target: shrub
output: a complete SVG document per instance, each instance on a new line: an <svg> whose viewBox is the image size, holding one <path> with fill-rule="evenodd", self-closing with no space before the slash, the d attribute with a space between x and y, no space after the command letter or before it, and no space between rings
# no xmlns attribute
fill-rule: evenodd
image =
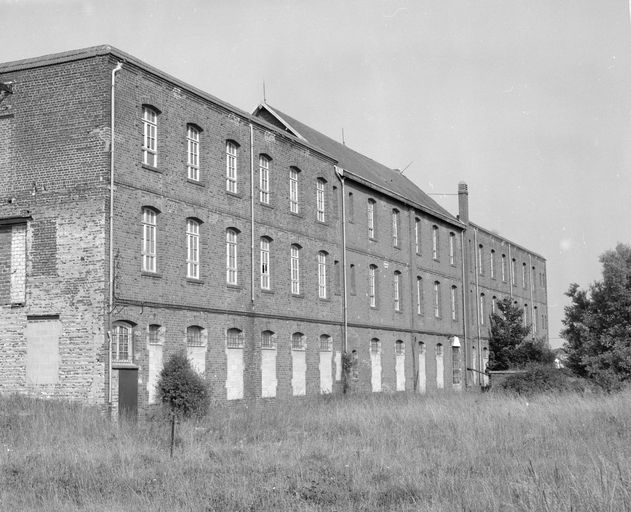
<svg viewBox="0 0 631 512"><path fill-rule="evenodd" d="M158 391L162 403L167 405L171 414L178 417L204 416L208 410L209 400L209 392L205 380L197 374L184 354L178 353L169 358L161 372L158 384Z"/></svg>
<svg viewBox="0 0 631 512"><path fill-rule="evenodd" d="M541 393L585 392L588 387L584 379L574 377L566 371L546 365L534 365L529 367L522 373L513 374L492 388L498 390L512 392L521 395L530 396Z"/></svg>

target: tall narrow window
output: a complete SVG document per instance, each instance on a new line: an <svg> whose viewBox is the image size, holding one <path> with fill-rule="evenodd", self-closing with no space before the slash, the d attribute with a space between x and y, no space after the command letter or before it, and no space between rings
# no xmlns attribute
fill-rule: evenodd
<svg viewBox="0 0 631 512"><path fill-rule="evenodd" d="M232 141L226 141L226 191L236 194L238 191L238 184L237 180L238 174L238 166L237 145Z"/></svg>
<svg viewBox="0 0 631 512"><path fill-rule="evenodd" d="M324 223L326 219L325 214L326 203L325 200L325 179L319 178L316 185L316 192L317 214L317 220Z"/></svg>
<svg viewBox="0 0 631 512"><path fill-rule="evenodd" d="M532 326L533 334L536 334L537 332L538 314L538 310L537 306L534 306L533 310L534 309L532 321Z"/></svg>
<svg viewBox="0 0 631 512"><path fill-rule="evenodd" d="M149 272L156 272L156 232L157 216L156 212L149 208L143 208L142 213L142 227L143 231L142 236L142 270Z"/></svg>
<svg viewBox="0 0 631 512"><path fill-rule="evenodd" d="M265 204L269 204L270 200L270 159L263 155L259 155L259 166L260 188L260 202Z"/></svg>
<svg viewBox="0 0 631 512"><path fill-rule="evenodd" d="M433 301L434 317L439 318L440 316L440 283L439 281L435 281L433 285Z"/></svg>
<svg viewBox="0 0 631 512"><path fill-rule="evenodd" d="M291 286L291 293L295 295L300 295L300 249L297 245L292 245L290 250L291 262L290 260Z"/></svg>
<svg viewBox="0 0 631 512"><path fill-rule="evenodd" d="M200 133L199 129L192 125L187 125L187 175L189 180L199 181L200 178L199 173L200 166L199 161L199 145Z"/></svg>
<svg viewBox="0 0 631 512"><path fill-rule="evenodd" d="M392 227L393 247L399 247L399 211L396 209L392 209Z"/></svg>
<svg viewBox="0 0 631 512"><path fill-rule="evenodd" d="M199 263L200 259L199 254L199 231L200 223L193 219L188 219L186 227L187 251L187 277L198 279L199 277Z"/></svg>
<svg viewBox="0 0 631 512"><path fill-rule="evenodd" d="M452 285L451 290L450 296L451 312L451 317L453 321L457 321L457 287Z"/></svg>
<svg viewBox="0 0 631 512"><path fill-rule="evenodd" d="M376 307L376 271L377 267L374 265L370 265L369 268L369 274L368 272L369 281L368 285L369 305L372 307Z"/></svg>
<svg viewBox="0 0 631 512"><path fill-rule="evenodd" d="M522 268L522 285L525 289L527 286L527 270L526 263L523 263Z"/></svg>
<svg viewBox="0 0 631 512"><path fill-rule="evenodd" d="M450 233L449 240L449 255L450 265L455 265L455 235L454 233Z"/></svg>
<svg viewBox="0 0 631 512"><path fill-rule="evenodd" d="M350 268L350 294L352 295L356 295L356 274L355 265L351 263Z"/></svg>
<svg viewBox="0 0 631 512"><path fill-rule="evenodd" d="M439 259L439 230L438 226L434 225L432 231L432 253L434 261Z"/></svg>
<svg viewBox="0 0 631 512"><path fill-rule="evenodd" d="M290 197L290 209L291 213L298 214L299 212L299 171L295 168L291 167L289 173Z"/></svg>
<svg viewBox="0 0 631 512"><path fill-rule="evenodd" d="M460 385L462 380L461 358L460 347L459 345L452 345L452 354L453 376L452 383L455 385Z"/></svg>
<svg viewBox="0 0 631 512"><path fill-rule="evenodd" d="M237 252L238 248L237 244L238 232L231 228L226 231L226 279L228 284L233 285L238 285L238 256Z"/></svg>
<svg viewBox="0 0 631 512"><path fill-rule="evenodd" d="M354 222L354 197L352 192L348 192L348 199L346 204L347 216L347 220L350 222Z"/></svg>
<svg viewBox="0 0 631 512"><path fill-rule="evenodd" d="M119 361L131 362L133 358L132 347L132 328L127 324L118 323L114 326L112 340L112 360Z"/></svg>
<svg viewBox="0 0 631 512"><path fill-rule="evenodd" d="M531 269L530 282L533 289L534 291L536 288L536 279L535 274L536 274L534 265Z"/></svg>
<svg viewBox="0 0 631 512"><path fill-rule="evenodd" d="M142 113L143 134L142 155L142 163L150 166L157 167L157 133L158 123L157 125L158 116L157 112L153 109L147 106L143 106Z"/></svg>
<svg viewBox="0 0 631 512"><path fill-rule="evenodd" d="M495 296L492 297L491 306L491 313L495 315L496 311L497 297Z"/></svg>
<svg viewBox="0 0 631 512"><path fill-rule="evenodd" d="M327 281L326 258L326 253L321 250L318 254L318 296L322 299L327 298Z"/></svg>
<svg viewBox="0 0 631 512"><path fill-rule="evenodd" d="M490 258L490 268L489 266L490 272L490 276L493 280L495 277L495 251L491 249Z"/></svg>
<svg viewBox="0 0 631 512"><path fill-rule="evenodd" d="M529 309L528 304L524 304L523 314L524 326L527 327L529 322Z"/></svg>
<svg viewBox="0 0 631 512"><path fill-rule="evenodd" d="M419 218L415 218L415 226L414 230L415 242L415 250L416 254L421 254L421 221Z"/></svg>
<svg viewBox="0 0 631 512"><path fill-rule="evenodd" d="M263 237L260 240L260 263L261 267L260 284L262 289L266 290L270 290L271 286L270 267L270 242L269 238Z"/></svg>
<svg viewBox="0 0 631 512"><path fill-rule="evenodd" d="M480 296L479 300L480 320L480 324L483 325L485 324L485 308L486 310L485 301L485 295L483 292Z"/></svg>
<svg viewBox="0 0 631 512"><path fill-rule="evenodd" d="M334 260L334 268L335 290L335 294L340 296L341 292L341 281L342 279L340 269L340 265L338 260Z"/></svg>
<svg viewBox="0 0 631 512"><path fill-rule="evenodd" d="M477 256L477 262L479 276L484 274L483 259L483 246L481 243L478 247Z"/></svg>
<svg viewBox="0 0 631 512"><path fill-rule="evenodd" d="M368 233L369 238L374 240L375 236L375 201L371 199L368 199L367 208Z"/></svg>
<svg viewBox="0 0 631 512"><path fill-rule="evenodd" d="M421 315L423 311L423 297L422 278L419 276L417 276L416 285L416 297L417 315Z"/></svg>
<svg viewBox="0 0 631 512"><path fill-rule="evenodd" d="M515 285L516 283L516 260L514 257L511 261L511 281L512 285Z"/></svg>
<svg viewBox="0 0 631 512"><path fill-rule="evenodd" d="M501 277L503 282L506 282L506 255L504 254L502 254L501 259Z"/></svg>
<svg viewBox="0 0 631 512"><path fill-rule="evenodd" d="M394 311L401 311L401 296L401 273L395 270L394 275Z"/></svg>

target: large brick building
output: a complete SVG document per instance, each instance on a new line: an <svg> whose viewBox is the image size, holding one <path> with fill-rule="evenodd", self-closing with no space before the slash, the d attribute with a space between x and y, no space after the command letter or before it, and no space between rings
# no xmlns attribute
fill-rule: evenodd
<svg viewBox="0 0 631 512"><path fill-rule="evenodd" d="M341 391L342 352L351 354L353 389L369 391L424 391L477 386L488 357L488 319L497 299L509 296L523 308L536 336L547 338L545 259L469 221L467 186L459 184L459 216L449 213L398 171L383 166L264 103L250 115L108 45L0 65L0 392L30 392L134 411L156 400L155 384L165 357L185 350L196 369L208 379L214 400L309 395Z"/></svg>

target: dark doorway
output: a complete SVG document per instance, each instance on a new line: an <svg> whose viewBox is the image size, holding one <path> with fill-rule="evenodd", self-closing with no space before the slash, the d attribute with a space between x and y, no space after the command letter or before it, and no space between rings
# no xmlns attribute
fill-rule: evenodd
<svg viewBox="0 0 631 512"><path fill-rule="evenodd" d="M119 369L119 419L123 420L136 421L137 419L138 395L138 369Z"/></svg>

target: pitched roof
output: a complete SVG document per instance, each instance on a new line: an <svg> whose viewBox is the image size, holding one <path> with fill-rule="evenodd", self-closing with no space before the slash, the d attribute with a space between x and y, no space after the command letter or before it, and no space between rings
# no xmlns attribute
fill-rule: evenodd
<svg viewBox="0 0 631 512"><path fill-rule="evenodd" d="M275 125L288 131L297 137L320 149L337 160L339 166L343 168L347 176L351 172L351 180L355 176L369 186L374 185L382 189L387 193L390 192L401 199L414 204L424 210L434 214L448 221L461 225L458 220L399 171L390 168L332 139L273 107L265 103L260 105L253 114L270 122L276 121Z"/></svg>

